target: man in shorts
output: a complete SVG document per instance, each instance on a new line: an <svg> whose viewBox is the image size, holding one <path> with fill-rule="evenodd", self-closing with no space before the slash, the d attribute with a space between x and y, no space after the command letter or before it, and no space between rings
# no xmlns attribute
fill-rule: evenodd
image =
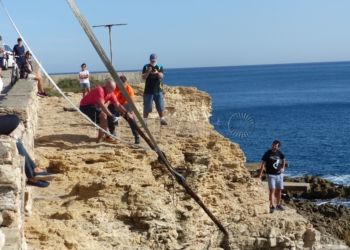
<svg viewBox="0 0 350 250"><path fill-rule="evenodd" d="M283 211L284 209L281 205L281 199L283 187L283 175L285 168L285 157L282 152L278 150L281 145L280 141L274 140L271 149L266 152L262 158L262 163L258 178L261 179L264 168L266 167L266 172L268 176L269 195L270 205L270 213L274 213L275 209ZM275 208L274 204L275 196L277 201L276 208Z"/></svg>
<svg viewBox="0 0 350 250"><path fill-rule="evenodd" d="M25 59L24 60L20 66L20 78L31 79L29 80L34 80L38 81L38 90L37 95L41 97L48 97L49 95L44 91L42 83L42 79L41 76L33 72L33 68L30 61L28 60L30 59L32 55L30 52L31 51L27 51L25 55Z"/></svg>
<svg viewBox="0 0 350 250"><path fill-rule="evenodd" d="M119 120L116 116L109 111L105 105L108 102L114 106L121 114L125 119L133 119L132 114L127 112L127 110L118 102L116 97L113 92L115 90L116 86L115 82L111 79L108 79L105 86L98 86L85 95L81 101L79 109L86 115L95 123L100 125L100 127L106 131L108 131L108 125L114 124ZM98 137L96 143L100 143L103 139L106 142L116 144L120 142L113 138L101 130L99 130ZM105 138L102 137L105 135Z"/></svg>
<svg viewBox="0 0 350 250"><path fill-rule="evenodd" d="M164 112L165 108L163 96L163 85L160 80L164 78L163 72L163 68L161 64L157 64L157 54L150 54L150 63L143 66L142 77L145 81L145 87L143 97L143 102L144 106L143 115L144 121L147 125L148 116L152 111L152 105L154 100L160 119L160 125L168 125L164 118Z"/></svg>
<svg viewBox="0 0 350 250"><path fill-rule="evenodd" d="M86 65L84 62L81 66L82 70L79 73L80 86L82 90L83 98L90 90L89 72L90 71L86 70Z"/></svg>

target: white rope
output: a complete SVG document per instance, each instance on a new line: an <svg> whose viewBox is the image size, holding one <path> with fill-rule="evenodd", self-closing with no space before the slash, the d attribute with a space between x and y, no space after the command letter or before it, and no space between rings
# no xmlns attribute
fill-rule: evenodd
<svg viewBox="0 0 350 250"><path fill-rule="evenodd" d="M103 132L116 139L122 142L123 143L133 146L141 148L148 150L151 150L149 149L151 148L140 145L134 144L130 142L128 142L118 137L113 135L107 131L102 128L91 120L90 118L80 111L80 109L73 104L69 99L60 89L51 78L41 64L40 64L35 55L26 42L24 38L21 34L4 5L2 1L3 0L0 0L1 3L10 20L16 31L22 40L22 41L31 53L34 59L37 63L41 69L42 71L53 85L64 98L69 102L72 107L76 110L86 119L94 126L98 129L102 130Z"/></svg>

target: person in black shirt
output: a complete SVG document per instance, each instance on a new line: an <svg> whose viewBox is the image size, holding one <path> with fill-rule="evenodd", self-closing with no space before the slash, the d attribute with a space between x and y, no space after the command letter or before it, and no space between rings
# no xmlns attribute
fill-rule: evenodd
<svg viewBox="0 0 350 250"><path fill-rule="evenodd" d="M13 48L13 58L16 62L17 66L20 67L24 59L25 55L25 49L22 43L22 39L20 38L17 39L18 44L16 44Z"/></svg>
<svg viewBox="0 0 350 250"><path fill-rule="evenodd" d="M268 175L269 194L270 206L270 212L273 213L275 209L274 202L276 196L277 204L276 209L281 210L281 211L285 210L281 205L281 198L283 186L283 175L285 168L285 157L282 152L278 150L281 145L280 141L276 140L272 143L272 148L266 152L262 158L262 163L258 178L261 179L264 168L266 168L266 172Z"/></svg>
<svg viewBox="0 0 350 250"><path fill-rule="evenodd" d="M157 54L150 54L150 63L143 66L142 77L145 81L145 87L143 97L144 106L143 115L144 121L147 125L148 114L152 112L152 105L154 100L160 119L160 125L168 125L164 118L164 112L165 108L163 96L163 85L160 80L164 78L163 72L163 68L161 64L157 64Z"/></svg>

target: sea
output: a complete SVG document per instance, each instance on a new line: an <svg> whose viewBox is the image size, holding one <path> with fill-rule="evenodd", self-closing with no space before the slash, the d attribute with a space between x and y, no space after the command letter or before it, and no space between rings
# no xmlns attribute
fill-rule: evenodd
<svg viewBox="0 0 350 250"><path fill-rule="evenodd" d="M321 177L340 185L350 186L350 62L331 62L329 63L314 63L244 66L235 66L173 69L165 69L164 83L171 86L193 86L210 94L212 98L212 114L210 121L217 131L235 143L239 144L245 155L248 162L261 162L262 155L270 148L274 140L279 140L281 144L280 150L284 153L290 165L285 172L285 176L296 177L308 175ZM350 207L350 201L346 199L335 199L327 202L338 204L344 204Z"/></svg>

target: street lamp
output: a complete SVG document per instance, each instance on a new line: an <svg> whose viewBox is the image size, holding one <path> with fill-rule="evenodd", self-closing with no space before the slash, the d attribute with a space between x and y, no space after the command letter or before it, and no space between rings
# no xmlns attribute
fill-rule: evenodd
<svg viewBox="0 0 350 250"><path fill-rule="evenodd" d="M111 60L110 58L110 60L112 64L113 65L112 44L112 27L115 26L128 25L125 23L121 24L113 24L101 25L91 26L95 28L96 27L108 27L109 29L110 47Z"/></svg>

